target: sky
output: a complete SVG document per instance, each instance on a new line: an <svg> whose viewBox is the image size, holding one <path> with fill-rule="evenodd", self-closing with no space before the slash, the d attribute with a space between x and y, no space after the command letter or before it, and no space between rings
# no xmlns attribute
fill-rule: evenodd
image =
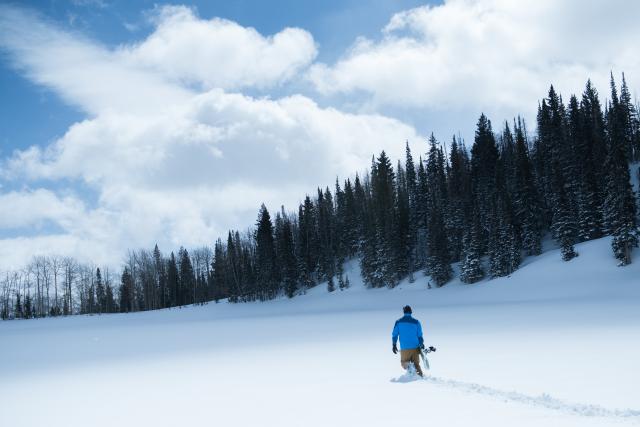
<svg viewBox="0 0 640 427"><path fill-rule="evenodd" d="M610 71L618 78L624 71L632 93L640 86L640 58L637 54L639 3L620 0L583 2L578 0L522 2L503 0L450 0L427 3L408 0L334 1L313 2L244 0L179 3L106 0L0 2L0 269L17 268L37 254L67 255L100 265L119 266L128 249L159 247L165 251L211 244L230 229L245 230L255 222L261 202L271 210L295 211L304 196L368 168L372 155L384 150L394 159L402 158L407 140L416 157L426 151L426 138L432 131L439 140L447 143L455 133L471 144L476 120L483 111L499 130L503 122L521 114L533 128L537 104L552 83L565 97L581 93L588 77L606 99Z"/></svg>

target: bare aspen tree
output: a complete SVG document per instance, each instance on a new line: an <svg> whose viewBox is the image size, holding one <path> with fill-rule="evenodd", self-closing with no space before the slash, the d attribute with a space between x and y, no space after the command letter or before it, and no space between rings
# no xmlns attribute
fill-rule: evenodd
<svg viewBox="0 0 640 427"><path fill-rule="evenodd" d="M61 262L63 266L65 277L65 287L63 307L63 313L66 315L73 314L73 294L72 287L74 283L76 276L78 266L76 261L70 257L64 257Z"/></svg>
<svg viewBox="0 0 640 427"><path fill-rule="evenodd" d="M63 268L62 257L55 255L49 258L49 262L51 270L53 276L54 292L54 301L53 314L57 316L62 313L59 305L58 294L58 279L60 275Z"/></svg>

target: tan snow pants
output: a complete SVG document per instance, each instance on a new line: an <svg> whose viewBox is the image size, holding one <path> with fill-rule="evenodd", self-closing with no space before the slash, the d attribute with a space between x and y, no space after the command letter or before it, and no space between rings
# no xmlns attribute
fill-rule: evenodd
<svg viewBox="0 0 640 427"><path fill-rule="evenodd" d="M416 371L418 375L423 376L423 373L421 369L420 362L420 354L419 349L410 349L406 350L401 350L401 364L404 370L409 367L409 363L413 363L415 367Z"/></svg>

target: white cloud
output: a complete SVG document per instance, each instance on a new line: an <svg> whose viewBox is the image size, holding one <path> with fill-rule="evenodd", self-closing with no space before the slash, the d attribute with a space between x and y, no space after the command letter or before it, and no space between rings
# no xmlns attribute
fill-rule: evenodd
<svg viewBox="0 0 640 427"><path fill-rule="evenodd" d="M109 247L117 247L122 252L127 247L149 246L157 241L165 247L211 243L229 228L244 228L253 224L260 202L276 210L282 204L293 210L306 192L313 192L317 185L332 185L337 175L345 177L367 165L372 154L384 149L397 158L403 154L405 139L418 140L414 129L395 120L376 115L347 114L334 109L323 109L308 98L297 96L276 100L259 100L241 95L214 90L195 97L186 105L161 115L145 116L104 115L76 124L57 142L45 149L35 147L15 154L6 164L6 177L13 179L45 180L76 179L88 184L99 193L98 206L90 211L87 221L64 228L82 240L89 233L108 230ZM103 253L95 253L95 259L103 259Z"/></svg>
<svg viewBox="0 0 640 427"><path fill-rule="evenodd" d="M147 38L139 43L121 48L118 53L133 64L149 68L171 79L199 85L209 88L237 89L247 87L266 87L286 81L312 62L317 53L313 37L306 31L296 28L287 28L270 37L264 37L254 29L243 27L234 22L218 18L204 20L197 17L193 9L183 6L165 6L156 10L152 17L157 29Z"/></svg>
<svg viewBox="0 0 640 427"><path fill-rule="evenodd" d="M41 227L48 221L60 226L71 226L84 212L84 204L76 198L70 196L59 198L54 192L44 189L13 191L4 194L0 193L0 206L11 207L0 210L0 228L10 228Z"/></svg>
<svg viewBox="0 0 640 427"><path fill-rule="evenodd" d="M306 192L313 192L318 184L332 186L337 175L344 177L367 166L371 155L385 148L393 157L402 155L405 141L420 138L412 127L378 114L348 114L332 108L323 108L307 97L296 95L279 99L259 99L217 88L202 90L182 84L181 79L168 77L176 59L171 55L157 59L159 66L140 67L138 59L126 53L145 51L144 43L111 51L89 40L63 32L29 13L12 10L9 19L0 18L0 44L10 51L13 59L32 78L92 113L92 117L72 125L62 137L47 147L36 146L17 152L3 162L3 179L16 183L79 182L97 194L97 202L82 204L53 192L42 193L50 200L44 204L29 191L3 196L10 206L23 199L26 211L33 205L35 218L22 224L26 226L44 220L57 224L56 235L0 239L0 261L3 253L40 253L44 250L75 254L102 263L118 263L127 248L150 247L157 242L164 249L213 243L230 228L243 230L254 223L261 202L276 210L283 204L293 211ZM178 21L206 27L201 42L208 42L210 25L232 26L231 31L250 34L248 41L240 37L237 50L261 35L225 21L190 22L196 19L189 9L169 10L170 16L186 12ZM288 77L287 66L261 80L250 73L238 78L233 85L264 84ZM237 59L239 70L255 65L249 57ZM0 218L0 229L16 228L19 224ZM261 42L281 48L277 35ZM21 31L42 45L21 42ZM7 35L6 20L17 34ZM169 18L162 17L156 35Z"/></svg>
<svg viewBox="0 0 640 427"><path fill-rule="evenodd" d="M93 115L111 111L143 111L148 112L162 108L168 103L184 102L191 93L182 87L168 84L162 76L145 72L136 67L119 61L117 54L77 33L64 32L31 11L0 4L0 47L9 53L11 62L34 82L52 89L66 101Z"/></svg>
<svg viewBox="0 0 640 427"><path fill-rule="evenodd" d="M163 109L167 106L184 102L194 94L193 84L206 88L237 89L251 87L263 88L282 83L293 76L315 58L316 48L312 36L302 29L288 28L270 37L264 37L255 30L223 19L203 20L197 17L192 9L182 6L166 6L155 9L152 15L156 28L144 41L111 50L88 39L81 34L65 32L31 11L6 5L0 5L0 47L8 51L15 66L23 71L36 83L52 88L70 103L93 115L109 112L134 111L147 113Z"/></svg>
<svg viewBox="0 0 640 427"><path fill-rule="evenodd" d="M448 0L442 5L421 7L395 14L385 28L380 41L361 39L335 65L315 64L307 76L320 92L326 94L344 93L348 94L365 93L373 105L421 108L430 110L451 111L472 108L477 115L481 111L498 111L507 115L496 118L503 119L521 112L528 113L535 109L537 100L545 94L551 82L568 96L569 92L581 92L587 78L591 77L599 87L607 87L609 72L626 71L633 83L640 83L640 58L637 54L637 41L640 37L640 28L635 21L640 14L640 3L623 1L568 1L542 0L534 2L516 2L508 0Z"/></svg>

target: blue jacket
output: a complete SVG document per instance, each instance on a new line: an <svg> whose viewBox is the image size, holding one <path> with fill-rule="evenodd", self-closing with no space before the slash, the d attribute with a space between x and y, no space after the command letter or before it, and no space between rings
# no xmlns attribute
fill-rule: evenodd
<svg viewBox="0 0 640 427"><path fill-rule="evenodd" d="M405 314L402 318L396 321L392 333L392 340L394 346L400 336L400 348L404 350L419 348L424 344L422 329L420 322L409 314Z"/></svg>

